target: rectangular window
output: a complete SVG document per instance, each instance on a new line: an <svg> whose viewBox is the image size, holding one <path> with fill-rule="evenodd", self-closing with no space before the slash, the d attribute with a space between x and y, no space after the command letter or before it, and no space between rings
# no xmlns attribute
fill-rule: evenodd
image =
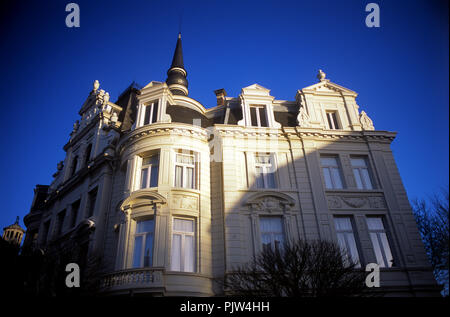
<svg viewBox="0 0 450 317"><path fill-rule="evenodd" d="M66 210L64 210L60 212L57 217L57 225L56 236L58 236L62 234L63 230L64 221L66 213Z"/></svg>
<svg viewBox="0 0 450 317"><path fill-rule="evenodd" d="M340 128L338 122L337 116L337 112L335 111L327 111L326 114L328 124L328 128L331 129L338 129Z"/></svg>
<svg viewBox="0 0 450 317"><path fill-rule="evenodd" d="M384 226L382 217L367 217L367 223L371 240L378 264L382 267L393 267L393 258Z"/></svg>
<svg viewBox="0 0 450 317"><path fill-rule="evenodd" d="M154 221L152 218L151 220L139 221L137 222L136 227L134 244L133 261L133 268L148 267L152 266L153 249L154 229Z"/></svg>
<svg viewBox="0 0 450 317"><path fill-rule="evenodd" d="M142 162L141 177L141 184L140 188L142 189L144 188L157 187L158 185L159 163L159 154L156 154L149 157L143 158Z"/></svg>
<svg viewBox="0 0 450 317"><path fill-rule="evenodd" d="M370 173L368 168L367 159L363 157L355 157L351 158L351 163L356 183L358 189L373 189Z"/></svg>
<svg viewBox="0 0 450 317"><path fill-rule="evenodd" d="M72 176L76 173L77 169L78 161L78 156L74 156L72 160L71 167L70 177L71 176Z"/></svg>
<svg viewBox="0 0 450 317"><path fill-rule="evenodd" d="M341 174L339 165L337 157L331 156L321 156L320 160L324 177L325 183L325 187L328 189L343 189L343 184L341 178Z"/></svg>
<svg viewBox="0 0 450 317"><path fill-rule="evenodd" d="M49 233L50 225L50 220L49 220L44 223L44 224L42 236L42 243L43 243L47 242Z"/></svg>
<svg viewBox="0 0 450 317"><path fill-rule="evenodd" d="M90 159L92 148L92 143L88 145L85 152L85 159L84 166L87 166Z"/></svg>
<svg viewBox="0 0 450 317"><path fill-rule="evenodd" d="M158 101L155 101L150 104L144 106L144 118L143 125L154 123L157 121L158 109Z"/></svg>
<svg viewBox="0 0 450 317"><path fill-rule="evenodd" d="M97 188L95 188L88 193L88 209L87 216L88 218L94 215L96 202L97 198Z"/></svg>
<svg viewBox="0 0 450 317"><path fill-rule="evenodd" d="M350 217L335 217L334 219L336 232L339 245L342 249L346 251L346 255L350 257L353 262L357 264L356 267L361 267L357 245L355 239L353 228L352 221Z"/></svg>
<svg viewBox="0 0 450 317"><path fill-rule="evenodd" d="M283 226L282 217L260 217L260 229L261 239L263 250L266 248L271 248L275 250L280 250L282 247L285 240L284 237L284 233Z"/></svg>
<svg viewBox="0 0 450 317"><path fill-rule="evenodd" d="M172 244L171 257L171 270L174 271L195 272L195 239L194 220L174 218L173 221Z"/></svg>
<svg viewBox="0 0 450 317"><path fill-rule="evenodd" d="M175 175L174 186L177 187L196 189L197 188L196 175L196 167L195 156L192 151L188 153L176 153L175 171Z"/></svg>
<svg viewBox="0 0 450 317"><path fill-rule="evenodd" d="M276 166L273 154L267 153L266 154L256 153L255 156L255 168L256 184L257 188L276 188L275 174L276 170Z"/></svg>
<svg viewBox="0 0 450 317"><path fill-rule="evenodd" d="M266 108L263 106L250 106L251 125L253 126L260 127L268 127Z"/></svg>
<svg viewBox="0 0 450 317"><path fill-rule="evenodd" d="M71 228L75 227L77 220L80 205L80 201L79 200L72 204L71 209Z"/></svg>

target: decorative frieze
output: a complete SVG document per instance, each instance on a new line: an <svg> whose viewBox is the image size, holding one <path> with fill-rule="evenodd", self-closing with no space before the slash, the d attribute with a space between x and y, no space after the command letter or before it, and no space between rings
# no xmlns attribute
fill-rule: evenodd
<svg viewBox="0 0 450 317"><path fill-rule="evenodd" d="M327 197L328 207L331 209L386 209L385 199L381 196L356 195L358 194L347 195L328 195Z"/></svg>
<svg viewBox="0 0 450 317"><path fill-rule="evenodd" d="M171 209L184 209L196 211L198 210L198 197L190 196L188 195L176 194L172 196L171 205L170 204Z"/></svg>

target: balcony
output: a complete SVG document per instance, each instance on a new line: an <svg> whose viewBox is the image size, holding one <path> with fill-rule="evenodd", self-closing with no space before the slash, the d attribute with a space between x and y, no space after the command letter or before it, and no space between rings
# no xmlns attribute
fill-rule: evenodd
<svg viewBox="0 0 450 317"><path fill-rule="evenodd" d="M127 269L107 274L101 279L100 286L101 292L110 293L125 294L146 292L147 293L157 293L162 295L164 292L164 268L140 268L138 269Z"/></svg>

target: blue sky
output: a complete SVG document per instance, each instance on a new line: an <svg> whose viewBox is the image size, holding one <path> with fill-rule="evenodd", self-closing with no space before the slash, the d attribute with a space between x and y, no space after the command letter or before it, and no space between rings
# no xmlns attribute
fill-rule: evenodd
<svg viewBox="0 0 450 317"><path fill-rule="evenodd" d="M214 89L225 88L229 96L237 96L241 88L256 83L271 89L271 94L278 99L293 100L297 90L315 83L318 68L323 69L331 81L358 92L357 104L373 119L376 129L399 132L392 148L409 197L424 197L449 184L449 80L448 1L246 1L161 1L76 1L81 11L80 28L67 28L65 6L71 1L38 1L6 0L0 4L0 103L1 107L0 126L4 130L0 134L0 194L4 203L0 217L0 226L6 226L29 212L35 184L50 184L57 162L64 159L63 145L67 142L73 124L94 80L99 79L102 88L109 92L113 101L133 80L143 85L153 80L164 81L171 61L179 26L179 17L181 13L185 67L188 72L190 96L208 107L215 106ZM376 2L380 8L381 28L365 27L365 5L370 2Z"/></svg>

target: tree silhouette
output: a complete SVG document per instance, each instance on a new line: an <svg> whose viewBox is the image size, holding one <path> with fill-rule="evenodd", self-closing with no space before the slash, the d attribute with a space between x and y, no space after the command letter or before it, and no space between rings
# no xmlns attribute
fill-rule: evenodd
<svg viewBox="0 0 450 317"><path fill-rule="evenodd" d="M360 296L366 293L365 274L362 270L357 268L357 264L349 258L338 245L332 242L319 240L307 241L300 240L294 243L286 244L280 249L265 248L253 261L239 267L233 272L228 275L225 281L225 290L227 294L234 296L262 296L313 297Z"/></svg>

